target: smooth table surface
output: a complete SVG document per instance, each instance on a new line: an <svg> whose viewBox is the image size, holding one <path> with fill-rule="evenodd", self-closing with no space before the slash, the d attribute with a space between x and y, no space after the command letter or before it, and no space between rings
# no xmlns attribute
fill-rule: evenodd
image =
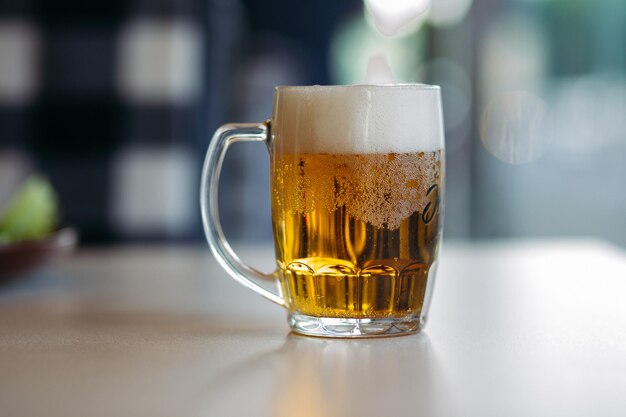
<svg viewBox="0 0 626 417"><path fill-rule="evenodd" d="M428 325L423 334L382 339L345 340L310 338L289 334L284 311L229 279L204 247L129 247L84 250L23 281L0 289L0 416L317 416L626 416L626 252L601 241L494 241L483 243L445 242ZM271 270L273 259L271 246L239 248L243 259L262 269Z"/></svg>

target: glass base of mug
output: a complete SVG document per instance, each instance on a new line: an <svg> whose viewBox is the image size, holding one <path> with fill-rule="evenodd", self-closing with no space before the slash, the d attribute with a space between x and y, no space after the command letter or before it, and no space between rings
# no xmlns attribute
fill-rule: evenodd
<svg viewBox="0 0 626 417"><path fill-rule="evenodd" d="M324 337L347 338L370 337L379 337L396 336L416 333L422 330L425 324L425 319L422 317L398 318L365 318L361 319L345 318L329 318L317 317L294 313L289 315L288 320L289 324L293 331L304 335Z"/></svg>

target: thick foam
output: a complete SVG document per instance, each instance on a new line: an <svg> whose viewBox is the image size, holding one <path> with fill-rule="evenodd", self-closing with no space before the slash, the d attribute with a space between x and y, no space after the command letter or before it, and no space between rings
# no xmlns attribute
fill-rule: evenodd
<svg viewBox="0 0 626 417"><path fill-rule="evenodd" d="M272 128L275 147L284 153L325 153L348 154L381 153L403 153L438 150L443 148L443 133L440 94L439 87L419 84L392 84L382 85L276 87Z"/></svg>

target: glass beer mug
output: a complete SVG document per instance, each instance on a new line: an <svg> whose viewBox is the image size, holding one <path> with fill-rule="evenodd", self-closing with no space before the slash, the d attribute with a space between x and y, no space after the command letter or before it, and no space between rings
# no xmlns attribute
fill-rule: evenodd
<svg viewBox="0 0 626 417"><path fill-rule="evenodd" d="M377 336L417 332L425 325L434 284L443 223L444 147L440 87L417 84L393 85L309 86L282 86L275 89L273 115L266 123L224 125L215 133L208 150L202 175L201 204L203 223L208 242L217 260L235 280L288 310L288 322L294 331L309 335L333 337ZM230 144L238 141L260 141L266 144L270 157L272 219L276 266L274 274L264 274L241 262L225 239L218 218L217 185L225 152ZM273 293L259 285L261 279L277 282L277 292Z"/></svg>

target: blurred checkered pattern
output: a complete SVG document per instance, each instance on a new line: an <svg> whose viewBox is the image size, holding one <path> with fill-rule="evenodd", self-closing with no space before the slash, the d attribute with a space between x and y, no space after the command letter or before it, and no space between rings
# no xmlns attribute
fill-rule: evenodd
<svg viewBox="0 0 626 417"><path fill-rule="evenodd" d="M206 80L205 50L211 41L205 27L208 13L222 13L224 19L230 19L228 7L192 0L160 1L107 1L87 2L75 0L47 1L1 0L0 13L0 154L12 162L13 182L20 177L15 172L36 169L49 177L59 192L65 222L78 225L85 240L106 241L132 236L182 238L193 236L197 230L196 201L196 175L203 135L214 120L199 116L207 110L202 83Z"/></svg>
<svg viewBox="0 0 626 417"><path fill-rule="evenodd" d="M79 227L84 242L163 239L180 240L201 239L197 198L200 164L212 131L226 121L263 121L270 115L272 88L274 84L328 82L325 59L304 58L301 45L271 34L276 27L306 39L312 56L325 56L332 25L348 11L360 6L359 0L329 7L329 15L319 6L315 14L280 0L259 3L231 0L0 0L0 199L4 199L26 174L37 170L49 177L59 194L65 223ZM262 149L244 146L227 156L222 189L223 221L229 235L264 240L270 237L268 188L249 177L267 177L268 165ZM306 12L305 27L284 17Z"/></svg>

